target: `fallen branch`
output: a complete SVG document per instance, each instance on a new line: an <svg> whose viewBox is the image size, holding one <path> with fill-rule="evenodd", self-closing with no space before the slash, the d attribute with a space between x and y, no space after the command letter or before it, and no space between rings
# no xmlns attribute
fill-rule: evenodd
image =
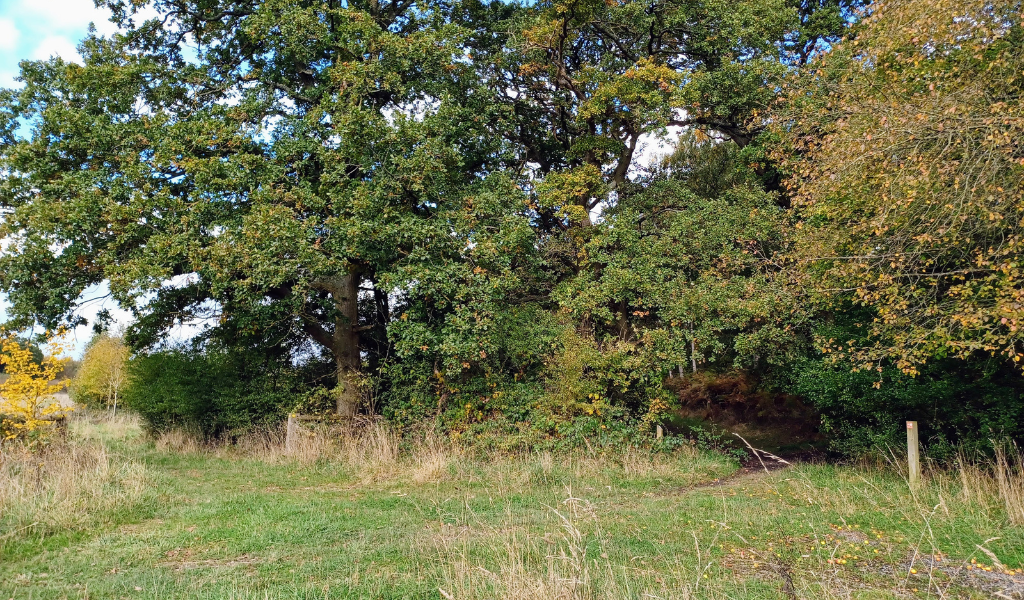
<svg viewBox="0 0 1024 600"><path fill-rule="evenodd" d="M762 454L780 463L787 465L791 465L791 463L777 456L766 451L756 449L744 438L740 434L733 432L732 434L739 438L751 451L761 464L766 473L770 472L761 457Z"/></svg>

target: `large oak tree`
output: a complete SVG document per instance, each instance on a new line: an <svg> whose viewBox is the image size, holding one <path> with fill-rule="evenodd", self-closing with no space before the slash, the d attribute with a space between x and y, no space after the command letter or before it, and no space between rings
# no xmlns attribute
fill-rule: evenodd
<svg viewBox="0 0 1024 600"><path fill-rule="evenodd" d="M108 39L92 35L81 44L82 65L57 59L22 63L22 89L5 91L0 101L0 202L4 206L2 284L13 305L10 313L23 324L72 322L84 288L107 280L113 297L137 317L127 336L137 346L153 345L174 323L215 318L222 333L258 344L314 343L333 356L338 372L338 412L351 415L358 403L361 364L375 349L366 340L383 340L395 291L409 292L418 274L395 265L460 260L480 229L458 226L464 199L491 185L486 179L501 148L485 127L497 117L462 47L466 31L449 23L445 3L314 0L157 0L147 5L157 16L139 18L140 3L106 0L121 31Z"/></svg>

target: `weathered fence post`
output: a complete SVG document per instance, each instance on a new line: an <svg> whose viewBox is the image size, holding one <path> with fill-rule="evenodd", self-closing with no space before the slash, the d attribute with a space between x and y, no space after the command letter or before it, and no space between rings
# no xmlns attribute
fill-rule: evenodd
<svg viewBox="0 0 1024 600"><path fill-rule="evenodd" d="M293 413L289 413L286 432L285 448L288 452L292 451L295 438L297 434L297 426L296 415Z"/></svg>
<svg viewBox="0 0 1024 600"><path fill-rule="evenodd" d="M662 424L661 426L660 424L656 426L656 439L660 442L663 438L663 433L664 435Z"/></svg>
<svg viewBox="0 0 1024 600"><path fill-rule="evenodd" d="M920 484L921 475L918 426L917 421L906 421L907 435L908 462L909 470L909 482L911 489L917 489Z"/></svg>

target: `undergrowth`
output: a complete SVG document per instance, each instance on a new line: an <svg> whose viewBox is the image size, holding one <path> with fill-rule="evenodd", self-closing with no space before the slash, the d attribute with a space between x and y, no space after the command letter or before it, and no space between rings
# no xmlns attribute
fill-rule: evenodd
<svg viewBox="0 0 1024 600"><path fill-rule="evenodd" d="M0 542L14 537L85 528L95 523L92 517L112 510L130 508L144 497L146 470L140 461L117 454L101 439L73 435L70 439L55 438L49 444L28 446L12 440L0 447ZM127 433L138 429L138 421L130 417L103 418L96 432L118 439L126 437Z"/></svg>
<svg viewBox="0 0 1024 600"><path fill-rule="evenodd" d="M780 471L738 470L735 460L688 445L526 451L498 453L428 429L404 435L380 421L355 428L306 427L287 444L283 430L268 430L214 445L180 430L145 440L129 427L93 420L80 423L62 456L93 451L82 470L80 492L66 521L48 521L45 527L76 526L88 536L44 540L12 528L40 520L36 513L4 518L10 542L18 543L0 562L0 597L297 598L572 599L808 598L1013 597L1024 589L1024 533L1019 512L1024 484L1020 452L1005 446L994 462L964 455L956 469L929 465L920 489L912 493L896 459L851 465L799 464ZM143 464L154 493L135 497L117 465ZM140 509L117 520L99 518L113 505L135 502ZM53 481L64 470L51 466Z"/></svg>

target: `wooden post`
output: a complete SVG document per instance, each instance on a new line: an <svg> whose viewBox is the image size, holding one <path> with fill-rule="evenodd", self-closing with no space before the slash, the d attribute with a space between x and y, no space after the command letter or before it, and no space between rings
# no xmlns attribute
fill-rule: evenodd
<svg viewBox="0 0 1024 600"><path fill-rule="evenodd" d="M656 426L656 438L659 442L663 439L663 428L660 424Z"/></svg>
<svg viewBox="0 0 1024 600"><path fill-rule="evenodd" d="M297 434L297 426L296 415L293 413L289 413L286 433L285 448L288 452L292 451L294 441Z"/></svg>
<svg viewBox="0 0 1024 600"><path fill-rule="evenodd" d="M911 489L917 489L920 484L921 475L918 426L917 421L906 421L907 435L908 462L909 470L909 482Z"/></svg>

